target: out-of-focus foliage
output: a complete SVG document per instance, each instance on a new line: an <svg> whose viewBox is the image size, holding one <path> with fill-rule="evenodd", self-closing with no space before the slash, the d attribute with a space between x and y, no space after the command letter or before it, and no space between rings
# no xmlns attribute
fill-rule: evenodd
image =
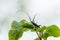
<svg viewBox="0 0 60 40"><path fill-rule="evenodd" d="M41 40L39 38L35 38L37 39L33 39L36 40Z"/></svg>
<svg viewBox="0 0 60 40"><path fill-rule="evenodd" d="M60 36L60 29L57 27L59 26L53 25L49 26L44 26L41 28L39 28L36 30L43 33L42 38L47 39L49 36L58 37Z"/></svg>
<svg viewBox="0 0 60 40"><path fill-rule="evenodd" d="M46 30L51 36L58 37L60 36L60 28L59 30L58 26L54 25L50 25L52 26L48 26Z"/></svg>
<svg viewBox="0 0 60 40"><path fill-rule="evenodd" d="M24 28L33 29L33 25L28 22L25 20L21 20L21 24L23 25L20 25Z"/></svg>
<svg viewBox="0 0 60 40"><path fill-rule="evenodd" d="M38 32L43 32L46 28L46 26L44 26L42 27L37 29Z"/></svg>
<svg viewBox="0 0 60 40"><path fill-rule="evenodd" d="M40 28L36 28L38 29L34 30L34 26L25 20L24 19L19 22L15 21L12 22L11 29L9 31L9 35L8 33L9 37L9 40L17 40L22 37L23 33L26 31L31 30L31 32L37 32L42 33L42 36L40 36L41 34L38 35L45 40L47 40L47 38L51 36L55 37L59 37L60 35L60 28L59 30L58 26L54 25L48 26L43 26ZM41 40L39 38L35 38L37 39L33 39L36 40Z"/></svg>
<svg viewBox="0 0 60 40"><path fill-rule="evenodd" d="M29 29L33 29L33 25L29 24L26 20L21 20L20 22L14 21L12 22L11 29L9 31L9 35L8 33L9 37L9 40L17 40L21 37L22 37L24 31L27 31Z"/></svg>

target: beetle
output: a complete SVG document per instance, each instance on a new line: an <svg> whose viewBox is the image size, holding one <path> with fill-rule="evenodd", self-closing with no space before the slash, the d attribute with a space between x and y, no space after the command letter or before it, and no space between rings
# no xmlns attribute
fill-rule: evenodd
<svg viewBox="0 0 60 40"><path fill-rule="evenodd" d="M35 26L35 28L40 28L41 25L36 24L34 20L36 16L35 14L32 21L28 13L26 12L25 12L29 19L31 23L31 24Z"/></svg>
<svg viewBox="0 0 60 40"><path fill-rule="evenodd" d="M34 27L35 31L37 29L35 28L40 28L41 25L36 24L34 20L36 16L35 14L32 21L28 13L26 12L25 12L29 19L31 23ZM40 36L38 35L41 34L36 31L37 34L40 40L42 40Z"/></svg>

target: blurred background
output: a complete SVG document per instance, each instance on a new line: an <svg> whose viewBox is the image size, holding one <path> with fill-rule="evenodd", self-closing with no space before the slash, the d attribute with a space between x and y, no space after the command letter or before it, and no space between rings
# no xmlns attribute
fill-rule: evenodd
<svg viewBox="0 0 60 40"><path fill-rule="evenodd" d="M37 15L35 19L35 21L37 24L46 25L50 25L54 24L58 26L59 26L60 29L60 0L0 0L0 40L8 40L8 32L11 27L11 22L14 20L19 21L23 19L26 19L28 22L29 20L26 14L25 15L25 10L30 16L32 20L33 18L33 17L36 13ZM23 37L18 40L32 40L37 37L36 33L35 33L28 31L29 32L24 32L23 36L21 36ZM60 40L60 37L56 38L52 37L49 37L48 40Z"/></svg>

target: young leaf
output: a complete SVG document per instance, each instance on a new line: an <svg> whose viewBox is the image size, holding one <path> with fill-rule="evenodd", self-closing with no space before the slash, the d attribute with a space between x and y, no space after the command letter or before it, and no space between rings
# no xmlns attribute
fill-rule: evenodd
<svg viewBox="0 0 60 40"><path fill-rule="evenodd" d="M51 36L58 37L60 36L60 30L56 25L52 25L48 27L47 26L47 31Z"/></svg>
<svg viewBox="0 0 60 40"><path fill-rule="evenodd" d="M33 25L28 22L25 20L21 20L22 26L24 28L33 29Z"/></svg>
<svg viewBox="0 0 60 40"><path fill-rule="evenodd" d="M18 40L21 36L22 38L23 33L21 30L20 32L16 30L10 30L8 36L9 34L9 40Z"/></svg>
<svg viewBox="0 0 60 40"><path fill-rule="evenodd" d="M58 37L60 36L60 29L57 27L59 26L53 25L49 26L46 26L48 27L44 26L42 27L37 29L37 32L42 32L43 34L42 33L42 37L44 40L48 40L47 39L49 36ZM38 40L38 39L39 38L35 39Z"/></svg>
<svg viewBox="0 0 60 40"><path fill-rule="evenodd" d="M22 27L21 23L14 21L13 20L11 27L10 31L9 29L9 35L8 33L9 37L9 40L18 40L21 36L22 38L23 33L26 29Z"/></svg>
<svg viewBox="0 0 60 40"><path fill-rule="evenodd" d="M29 24L27 21L23 20L20 21L22 22L13 21L11 27L10 31L9 29L9 35L8 33L9 37L9 40L18 40L21 36L22 38L23 32L27 30L27 28L30 29L34 28L33 27L33 25Z"/></svg>
<svg viewBox="0 0 60 40"><path fill-rule="evenodd" d="M19 30L22 28L21 25L22 24L16 21L13 21L11 27L12 29Z"/></svg>
<svg viewBox="0 0 60 40"><path fill-rule="evenodd" d="M46 30L46 26L44 26L42 27L37 29L38 32L44 32L42 31Z"/></svg>
<svg viewBox="0 0 60 40"><path fill-rule="evenodd" d="M45 32L42 36L43 39L46 40L47 40L47 38L51 35L47 32Z"/></svg>
<svg viewBox="0 0 60 40"><path fill-rule="evenodd" d="M33 39L36 40L41 40L39 38L35 38L37 39Z"/></svg>

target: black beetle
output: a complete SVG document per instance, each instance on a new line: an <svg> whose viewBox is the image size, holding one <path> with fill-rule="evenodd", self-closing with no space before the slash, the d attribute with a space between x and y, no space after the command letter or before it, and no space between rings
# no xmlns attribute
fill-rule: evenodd
<svg viewBox="0 0 60 40"><path fill-rule="evenodd" d="M28 13L26 12L25 12L27 16L28 16L31 23L32 24L36 27L34 28L40 28L41 25L36 24L34 21L34 20L36 16L35 14L32 21Z"/></svg>

